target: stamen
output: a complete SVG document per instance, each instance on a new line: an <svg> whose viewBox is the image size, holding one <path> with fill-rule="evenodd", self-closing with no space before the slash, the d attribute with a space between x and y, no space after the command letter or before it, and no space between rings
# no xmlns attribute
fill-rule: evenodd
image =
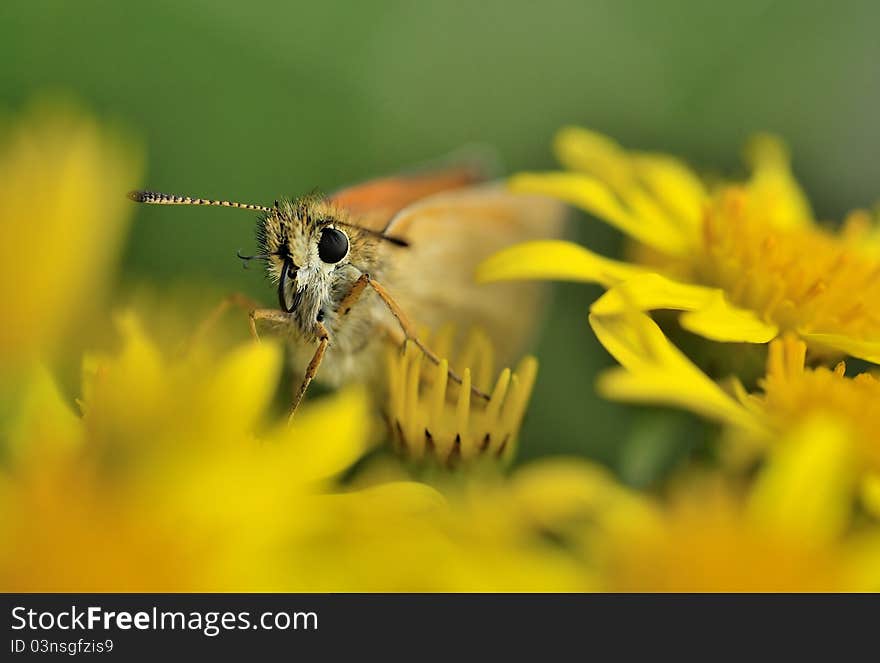
<svg viewBox="0 0 880 663"><path fill-rule="evenodd" d="M403 354L391 350L388 354L389 378L388 419L396 424L392 431L397 449L406 449L411 458L431 460L448 467L466 464L480 457L492 457L504 461L510 458L515 448L516 439L534 382L538 363L531 357L524 358L515 371L505 368L492 385L492 345L484 334L475 332L470 334L456 360L442 359L439 365L422 362L423 356L411 343ZM453 335L451 329L443 329L431 344L442 351L440 356L448 355ZM473 398L472 389L475 374L491 394L487 401ZM448 381L449 366L459 366L462 377L462 385Z"/></svg>
<svg viewBox="0 0 880 663"><path fill-rule="evenodd" d="M764 218L764 211L751 203L741 190L729 187L722 191L707 209L703 221L703 251L696 254L692 265L693 275L700 282L723 289L734 304L754 311L783 330L828 333L869 340L880 336L880 324L873 320L864 302L880 301L880 258L810 223L786 228L775 227ZM865 219L857 219L853 224L864 223Z"/></svg>

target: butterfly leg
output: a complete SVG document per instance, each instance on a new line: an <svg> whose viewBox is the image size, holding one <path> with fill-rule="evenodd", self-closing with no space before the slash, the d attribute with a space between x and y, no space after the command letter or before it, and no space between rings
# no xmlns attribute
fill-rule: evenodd
<svg viewBox="0 0 880 663"><path fill-rule="evenodd" d="M319 344L308 366L295 395L287 422L291 421L310 383L316 375L329 343L329 334L322 322L318 321L316 325ZM363 293L369 281L369 275L363 274L355 282L340 302L337 311L343 316L347 315Z"/></svg>
<svg viewBox="0 0 880 663"><path fill-rule="evenodd" d="M296 411L304 396L311 382L317 373L329 343L329 334L326 328L321 322L317 322L316 326L319 343L317 348L312 358L307 367L301 383L296 393L288 418L288 424L292 421Z"/></svg>
<svg viewBox="0 0 880 663"><path fill-rule="evenodd" d="M366 277L367 282L382 300L397 321L406 339L414 343L433 364L439 365L442 360L419 339L414 327L402 310L382 285L365 274L361 278ZM478 397L488 401L490 396L472 385L471 392ZM459 384L463 383L461 377L453 371L448 370L449 378Z"/></svg>
<svg viewBox="0 0 880 663"><path fill-rule="evenodd" d="M290 322L290 314L276 309L260 308L257 303L245 296L238 293L234 293L224 298L199 327L193 338L193 343L202 338L218 321L222 315L232 307L237 307L247 310L250 333L254 340L261 341L257 329L257 321L267 321L279 324L286 324ZM329 334L323 324L318 321L317 326L318 346L307 368L303 379L296 392L291 408L288 420L292 419L310 383L316 375L329 343ZM366 286L365 281L356 292L358 282L343 300L344 305L350 299L347 305L348 310Z"/></svg>
<svg viewBox="0 0 880 663"><path fill-rule="evenodd" d="M255 341L261 341L255 324L260 320L283 324L289 323L289 315L279 310L261 308L257 302L240 293L234 293L225 297L205 318L199 325L189 341L189 347L197 345L210 331L218 322L221 317L231 308L235 307L247 311L250 334Z"/></svg>
<svg viewBox="0 0 880 663"><path fill-rule="evenodd" d="M361 274L361 276L356 280L347 294L343 298L337 308L337 312L343 316L348 315L354 305L360 298L371 279L368 274Z"/></svg>
<svg viewBox="0 0 880 663"><path fill-rule="evenodd" d="M255 341L260 341L260 337L257 331L256 324L257 321L268 321L280 324L290 324L290 315L282 311L274 309L257 308L249 310L248 314L249 320L249 326L251 335Z"/></svg>
<svg viewBox="0 0 880 663"><path fill-rule="evenodd" d="M233 293L223 298L221 302L214 307L198 326L187 342L186 348L194 347L200 343L228 310L234 307L248 312L250 332L254 340L259 340L255 320L260 319L268 319L282 322L270 315L272 311L260 308L258 303L241 293Z"/></svg>

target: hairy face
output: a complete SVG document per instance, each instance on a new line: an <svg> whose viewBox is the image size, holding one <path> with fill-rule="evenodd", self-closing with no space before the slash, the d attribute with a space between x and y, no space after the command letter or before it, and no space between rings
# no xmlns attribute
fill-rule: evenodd
<svg viewBox="0 0 880 663"><path fill-rule="evenodd" d="M345 212L323 199L307 197L295 201L282 203L262 218L258 227L258 238L261 256L266 259L268 274L277 287L279 308L291 314L305 326L321 320L331 313L350 285L360 274L375 268L378 240L349 221Z"/></svg>

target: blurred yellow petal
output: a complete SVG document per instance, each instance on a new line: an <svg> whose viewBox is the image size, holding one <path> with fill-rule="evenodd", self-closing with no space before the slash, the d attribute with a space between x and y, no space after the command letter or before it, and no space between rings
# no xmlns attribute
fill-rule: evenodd
<svg viewBox="0 0 880 663"><path fill-rule="evenodd" d="M100 387L97 380L106 381L109 376L120 381L111 384L107 394L128 398L131 391L137 389L142 392L160 391L165 368L162 353L144 329L138 315L131 311L125 311L115 314L113 321L121 340L121 346L118 352L112 356L95 353L86 355L83 365L83 399L86 406L96 394L95 390Z"/></svg>
<svg viewBox="0 0 880 663"><path fill-rule="evenodd" d="M871 589L870 564L864 563L870 554L878 552L877 542L860 541L859 559L856 558L853 541L845 539L819 544L805 541L788 530L758 525L743 511L741 494L723 481L708 481L689 474L659 509L660 513L655 526L612 536L600 543L599 551L604 559L604 588L613 591L731 592L736 591L839 591Z"/></svg>
<svg viewBox="0 0 880 663"><path fill-rule="evenodd" d="M845 243L867 256L875 259L880 258L880 208L876 208L872 211L858 209L850 211L844 220L841 230L841 236Z"/></svg>
<svg viewBox="0 0 880 663"><path fill-rule="evenodd" d="M655 273L645 273L620 283L608 291L592 305L591 312L597 315L616 315L628 309L644 311L662 309L687 311L680 319L682 327L708 338L719 341L734 342L767 343L778 334L776 325L764 323L751 311L728 304L723 291L708 287L677 282Z"/></svg>
<svg viewBox="0 0 880 663"><path fill-rule="evenodd" d="M357 491L338 494L334 498L354 502L359 510L378 512L392 504L401 511L417 516L445 507L447 502L442 493L430 485L413 481L391 481L383 483L365 487Z"/></svg>
<svg viewBox="0 0 880 663"><path fill-rule="evenodd" d="M791 172L790 163L790 156L786 147L778 137L768 134L759 134L751 138L745 149L745 158L752 170L752 176L748 186L751 205L771 224L779 228L794 228L812 225L812 212L808 201Z"/></svg>
<svg viewBox="0 0 880 663"><path fill-rule="evenodd" d="M609 493L615 490L617 486L611 474L603 469L574 458L554 458L522 467L516 474L515 480L516 489L520 496L534 508L538 514L547 514L551 519L580 508L582 504L590 504L603 501Z"/></svg>
<svg viewBox="0 0 880 663"><path fill-rule="evenodd" d="M549 524L572 521L581 526L583 517L587 514L604 529L627 530L649 526L654 514L647 502L619 484L608 470L576 458L555 458L542 460L520 468L512 479L512 490L528 514L536 522Z"/></svg>
<svg viewBox="0 0 880 663"><path fill-rule="evenodd" d="M278 344L267 342L251 342L233 349L225 355L201 391L201 400L206 412L213 412L217 419L217 425L230 430L251 431L265 412L273 399L282 367L282 350Z"/></svg>
<svg viewBox="0 0 880 663"><path fill-rule="evenodd" d="M608 291L592 305L591 311L598 315L614 315L630 310L645 311L659 309L667 309L689 311L704 307L715 291L707 287L676 282L656 273L647 272L622 282Z"/></svg>
<svg viewBox="0 0 880 663"><path fill-rule="evenodd" d="M755 522L775 532L781 532L811 544L824 544L840 536L849 521L854 490L855 468L855 454L847 428L830 417L814 416L807 419L773 449L752 490L749 502L750 513Z"/></svg>
<svg viewBox="0 0 880 663"><path fill-rule="evenodd" d="M612 399L678 406L716 420L759 433L763 431L762 423L750 412L712 381L669 341L650 317L642 313L632 312L624 314L607 316L591 315L590 322L600 342L619 361L623 368L607 371L598 378L597 387L601 394Z"/></svg>
<svg viewBox="0 0 880 663"><path fill-rule="evenodd" d="M167 391L165 369L160 351L145 334L137 317L131 311L116 315L114 321L121 338L121 349L112 357L97 353L87 354L83 361L81 406L85 421L95 438L119 444L144 432L143 440L153 436L153 431L164 423L157 415L162 408ZM154 439L156 445L161 441Z"/></svg>
<svg viewBox="0 0 880 663"><path fill-rule="evenodd" d="M646 185L650 191L670 212L681 225L695 235L699 232L704 206L708 201L708 194L699 178L680 160L666 155L658 154L639 153L634 156L633 164L637 175Z"/></svg>
<svg viewBox="0 0 880 663"><path fill-rule="evenodd" d="M861 501L867 511L875 518L880 519L880 474L873 472L867 474L863 479L860 486L861 494Z"/></svg>
<svg viewBox="0 0 880 663"><path fill-rule="evenodd" d="M606 136L578 127L568 127L560 130L555 137L554 146L558 159L567 168L595 177L605 183L629 208L632 213L644 222L665 228L669 234L682 235L689 241L698 238L698 230L703 205L708 196L701 182L688 167L679 160L667 155L627 151Z"/></svg>
<svg viewBox="0 0 880 663"><path fill-rule="evenodd" d="M83 434L81 421L72 408L72 404L61 395L55 380L44 365L35 365L17 376L13 393L3 394L4 409L12 409L5 412L0 443L0 452L8 461L32 466L35 470L69 453L76 451L82 442ZM11 389L11 385L5 385L4 389Z"/></svg>
<svg viewBox="0 0 880 663"><path fill-rule="evenodd" d="M603 182L590 176L576 173L521 173L509 178L509 187L516 192L551 196L573 204L622 231L634 239L666 253L678 255L687 251L690 238L672 228L664 217L658 215L647 196L641 195L630 201L631 211L626 208Z"/></svg>
<svg viewBox="0 0 880 663"><path fill-rule="evenodd" d="M70 104L48 102L29 108L10 125L3 127L3 142L0 152L0 231L0 291L5 323L0 328L0 355L5 367L34 355L46 356L53 351L57 342L95 312L107 287L132 210L123 193L137 184L140 170L138 152L122 134L98 126L91 118Z"/></svg>
<svg viewBox="0 0 880 663"><path fill-rule="evenodd" d="M640 268L600 256L574 243L557 240L546 240L521 243L500 251L484 261L477 269L475 276L478 282L530 279L561 280L599 283L608 287L642 272Z"/></svg>
<svg viewBox="0 0 880 663"><path fill-rule="evenodd" d="M705 338L723 342L767 343L778 335L778 328L775 324L762 321L754 312L730 304L722 291L716 290L702 308L683 313L679 320L682 327Z"/></svg>
<svg viewBox="0 0 880 663"><path fill-rule="evenodd" d="M284 426L274 433L269 443L276 446L275 453L279 467L285 467L302 481L316 481L330 478L344 471L366 452L373 437L372 419L368 394L363 388L352 387L339 392L332 396L312 401L310 407L297 414L289 426Z"/></svg>
<svg viewBox="0 0 880 663"><path fill-rule="evenodd" d="M554 139L554 148L557 158L564 167L574 171L580 171L603 180L615 191L620 192L631 184L632 176L632 165L625 150L611 138L585 128L569 126L559 130Z"/></svg>
<svg viewBox="0 0 880 663"><path fill-rule="evenodd" d="M110 453L120 461L126 458L145 477L172 470L175 465L182 474L191 471L191 463L207 467L212 453L225 459L237 458L233 450L242 448L242 439L250 441L255 429L272 402L280 373L282 357L277 344L248 342L222 352L207 338L197 348L188 348L175 339L174 348L161 347L144 328L138 315L127 312L115 317L122 341L116 353L94 354L84 364L82 406L94 453Z"/></svg>
<svg viewBox="0 0 880 663"><path fill-rule="evenodd" d="M847 355L875 363L880 364L880 340L875 341L856 338L842 334L824 333L819 332L799 331L799 336L812 345L820 348L836 350Z"/></svg>
<svg viewBox="0 0 880 663"><path fill-rule="evenodd" d="M880 531L874 529L852 537L847 543L845 550L848 575L848 586L851 590L858 591L877 592L880 587Z"/></svg>

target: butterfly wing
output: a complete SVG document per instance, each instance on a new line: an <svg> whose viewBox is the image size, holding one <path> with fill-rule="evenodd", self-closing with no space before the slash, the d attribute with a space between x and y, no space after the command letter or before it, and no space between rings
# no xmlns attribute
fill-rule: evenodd
<svg viewBox="0 0 880 663"><path fill-rule="evenodd" d="M378 178L340 190L330 196L330 201L344 208L358 220L358 224L371 230L382 232L386 230L391 219L400 211L417 201L437 193L461 188L483 181L485 177L480 166L475 163L459 165L438 170L420 171L389 177Z"/></svg>
<svg viewBox="0 0 880 663"><path fill-rule="evenodd" d="M499 364L505 366L516 360L531 338L546 300L546 284L534 282L517 282L478 284L473 280L476 267L486 258L505 247L527 240L558 237L563 233L567 213L564 205L550 198L512 193L497 182L447 191L427 197L405 208L392 219L387 228L387 233L402 237L411 243L407 248L387 246L386 286L408 316L417 323L435 330L448 322L465 331L476 326L488 333L493 342Z"/></svg>

